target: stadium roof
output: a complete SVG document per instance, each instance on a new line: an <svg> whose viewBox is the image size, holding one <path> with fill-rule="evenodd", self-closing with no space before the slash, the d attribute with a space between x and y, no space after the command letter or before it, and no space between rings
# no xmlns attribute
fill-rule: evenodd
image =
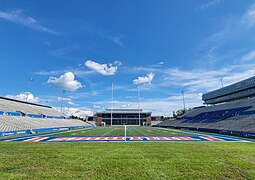
<svg viewBox="0 0 255 180"><path fill-rule="evenodd" d="M50 106L48 106L34 103L22 101L14 99L12 99L4 97L0 97L0 99L8 100L11 101L21 103L33 105L38 106L49 108L53 108Z"/></svg>
<svg viewBox="0 0 255 180"><path fill-rule="evenodd" d="M139 109L105 109L107 110L100 112L96 112L99 114L112 113L110 112L117 113L139 113ZM140 113L152 114L151 113L153 112L143 112L143 109L140 109Z"/></svg>
<svg viewBox="0 0 255 180"><path fill-rule="evenodd" d="M224 87L210 92L206 93L202 95L202 100L204 100L207 104L207 102L214 103L229 101L229 100L241 98L246 97L248 97L254 94L255 94L255 88L254 90L255 84L255 76L251 77L241 81L235 83Z"/></svg>

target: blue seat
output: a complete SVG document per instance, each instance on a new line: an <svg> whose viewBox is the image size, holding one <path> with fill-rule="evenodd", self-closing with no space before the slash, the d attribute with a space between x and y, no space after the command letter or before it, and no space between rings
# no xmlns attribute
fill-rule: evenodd
<svg viewBox="0 0 255 180"><path fill-rule="evenodd" d="M21 113L19 112L6 112L6 115L9 116L21 116Z"/></svg>
<svg viewBox="0 0 255 180"><path fill-rule="evenodd" d="M180 120L184 120L180 123L213 123L218 122L224 120L233 116L245 114L244 113L250 114L248 113L254 113L255 115L255 111L251 111L243 112L244 111L252 107L250 106L246 106L248 107L235 108L231 109L227 109L214 111L204 112L192 117L185 117L185 116Z"/></svg>

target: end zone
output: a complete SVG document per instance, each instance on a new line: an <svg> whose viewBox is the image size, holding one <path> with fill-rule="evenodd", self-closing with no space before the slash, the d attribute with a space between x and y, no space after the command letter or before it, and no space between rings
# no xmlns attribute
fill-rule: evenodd
<svg viewBox="0 0 255 180"><path fill-rule="evenodd" d="M246 140L239 138L234 138L230 139L225 137L205 136L194 136L182 137L178 136L174 137L152 137L154 136L147 137L143 136L137 137L122 137L118 136L116 137L34 137L23 139L15 139L10 141L14 141L33 142L177 142L175 141L183 142L190 142L194 141L201 142L255 142L255 140Z"/></svg>

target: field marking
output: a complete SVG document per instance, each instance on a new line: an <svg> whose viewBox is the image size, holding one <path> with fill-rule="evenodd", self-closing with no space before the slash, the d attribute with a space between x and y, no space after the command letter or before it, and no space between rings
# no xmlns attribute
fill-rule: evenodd
<svg viewBox="0 0 255 180"><path fill-rule="evenodd" d="M59 136L53 136L51 135L58 134L65 134L67 133L80 131L81 132L96 131L97 129L93 127L89 127L91 128L86 128L74 129L65 131L57 132L53 132L45 134L34 135L16 138L12 138L1 141L9 141L42 142L50 142L57 138L72 139L73 141L74 142L116 142L116 139L115 141L111 140L117 137L117 136L109 137L103 137L115 130L115 128L109 128L109 130L105 133L100 136L101 135L95 136L88 136L93 139L89 139L88 138L83 136L79 137L73 137L75 136L69 137L64 135L57 137ZM165 128L161 128L159 129L164 129L164 132L175 132L197 135L195 136L189 135L185 135L182 137L189 138L195 138L194 140L197 142L255 142L255 140L251 139L246 139L239 137L235 138L226 136L216 135L209 133L204 132L200 133L186 130L178 130ZM164 142L163 138L165 137L173 140L165 140L165 141L169 142L170 141L172 142L176 140L179 142L186 142L179 139L183 136L158 136L153 135L153 131L158 131L157 128L153 129L152 128L152 132L148 133L148 128L142 128L140 129L136 127L130 127L130 129L141 135L139 136L127 136L129 142L154 142L152 141L159 142ZM154 138L158 139L160 140L151 140ZM139 141L134 139L137 139L140 138ZM88 139L85 141L84 140L84 138ZM118 141L117 139L117 142L123 142L122 141ZM118 136L119 140L121 136ZM141 138L145 138L146 139L141 139ZM61 141L64 142L68 142L66 141Z"/></svg>
<svg viewBox="0 0 255 180"><path fill-rule="evenodd" d="M219 134L211 133L204 132L198 133L200 132L195 132L193 131L189 132L189 130L184 130L187 131L191 134L199 135L204 136L212 136L218 138L229 139L237 141L243 140L243 142L250 142L248 141L253 139L241 137L234 137L229 135L221 134L223 135Z"/></svg>
<svg viewBox="0 0 255 180"><path fill-rule="evenodd" d="M147 136L145 133L141 132L136 129L133 129L139 133L145 135L143 136Z"/></svg>
<svg viewBox="0 0 255 180"><path fill-rule="evenodd" d="M223 134L221 136L221 134L202 132L196 132L188 130L179 130L180 132L184 132L185 133L198 135L203 136L212 136L217 138L228 139L236 141L239 141L239 143L242 139L242 142L247 142L254 141L250 138L240 137L236 137L236 138L232 136ZM162 129L174 130L178 131L178 130L169 128L164 128Z"/></svg>
<svg viewBox="0 0 255 180"><path fill-rule="evenodd" d="M210 136L198 136L201 138L205 139L209 141L224 141L224 140Z"/></svg>
<svg viewBox="0 0 255 180"><path fill-rule="evenodd" d="M108 131L99 137L102 137L116 129L113 128L109 131Z"/></svg>
<svg viewBox="0 0 255 180"><path fill-rule="evenodd" d="M107 137L102 137L99 136L95 137L36 137L28 139L22 141L31 142L195 142L193 141L200 142L242 142L242 140L238 141L234 141L230 140L216 138L209 136L175 136L177 137L169 136L156 137L154 136L143 136L129 137L131 136L125 137L127 138L121 136ZM255 141L247 141L250 142L255 142Z"/></svg>
<svg viewBox="0 0 255 180"><path fill-rule="evenodd" d="M37 137L30 139L24 141L31 142L38 142L46 139L49 137Z"/></svg>
<svg viewBox="0 0 255 180"><path fill-rule="evenodd" d="M189 134L189 133L186 132L182 130L178 130L178 129L171 129L171 128L161 128L161 127L153 127L153 128L162 129L163 130L164 129L164 130L168 130L168 131L175 131L175 132L179 132L179 133L186 133L186 134ZM190 133L190 134L192 134Z"/></svg>
<svg viewBox="0 0 255 180"><path fill-rule="evenodd" d="M182 130L182 131L187 133L192 134L203 136L211 136L217 138L224 139L231 140L233 140L228 142L232 142L235 141L238 142L255 142L255 140L251 138L241 137L228 135L226 134L219 134L207 132L200 132L188 130ZM172 128L168 128L166 129L170 129Z"/></svg>
<svg viewBox="0 0 255 180"><path fill-rule="evenodd" d="M18 140L27 139L33 137L38 137L52 135L57 134L61 134L69 132L78 131L82 129L73 129L75 130L71 130L59 132L54 132L42 134L37 135L35 134L36 135L26 136L21 137L6 139L7 140L3 140L1 141L5 141L5 142ZM85 129L94 129L92 128L82 128Z"/></svg>

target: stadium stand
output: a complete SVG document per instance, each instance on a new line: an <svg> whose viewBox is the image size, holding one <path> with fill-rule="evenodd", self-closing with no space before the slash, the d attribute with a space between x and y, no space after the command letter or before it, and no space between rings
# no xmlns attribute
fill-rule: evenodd
<svg viewBox="0 0 255 180"><path fill-rule="evenodd" d="M56 109L49 106L45 106L37 104L29 103L24 102L6 98L0 97L0 137L3 136L13 135L26 133L37 132L46 132L54 130L70 129L77 128L81 128L92 127L92 125L86 122L79 120L73 120L68 117L66 117L62 114Z"/></svg>
<svg viewBox="0 0 255 180"><path fill-rule="evenodd" d="M151 126L154 126L158 124L164 122L162 121L151 121Z"/></svg>
<svg viewBox="0 0 255 180"><path fill-rule="evenodd" d="M205 94L203 97L205 104L212 104L208 106L203 106L199 108L195 108L183 116L175 119L176 120L167 120L155 126L177 128L183 128L187 129L218 133L225 134L229 134L238 136L242 136L255 138L255 99L254 97L255 93L251 93L250 89L255 87L255 76L253 77L239 82L211 92ZM229 98L226 102L222 102L222 99L233 97L232 94L236 95L237 94L239 95L245 92L250 92L239 97L234 98L231 102ZM241 93L237 90L237 86ZM215 102L213 105L211 102Z"/></svg>
<svg viewBox="0 0 255 180"><path fill-rule="evenodd" d="M185 128L193 130L199 130L203 131L220 133L225 134L235 134L245 136L248 134L255 138L255 99L253 98L248 100L243 100L236 102L206 107L192 110L182 117L175 120L168 120L161 123L156 126L164 127L181 128Z"/></svg>

